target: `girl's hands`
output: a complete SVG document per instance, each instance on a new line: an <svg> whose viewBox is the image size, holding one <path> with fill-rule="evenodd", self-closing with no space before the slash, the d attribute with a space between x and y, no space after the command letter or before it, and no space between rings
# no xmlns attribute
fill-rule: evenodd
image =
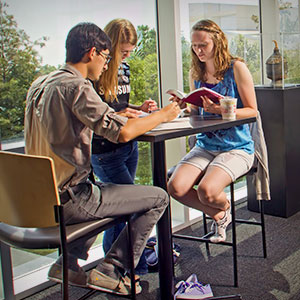
<svg viewBox="0 0 300 300"><path fill-rule="evenodd" d="M171 96L173 97L169 98L169 101L172 102L177 102L181 110L182 109L183 109L187 107L187 104L179 98L175 96Z"/></svg>
<svg viewBox="0 0 300 300"><path fill-rule="evenodd" d="M150 99L144 101L144 103L140 106L140 110L141 110L148 113L159 109L158 108L156 101L155 101L150 98Z"/></svg>
<svg viewBox="0 0 300 300"><path fill-rule="evenodd" d="M127 107L127 108L118 112L116 112L116 114L129 118L137 118L141 115L141 111L131 108Z"/></svg>
<svg viewBox="0 0 300 300"><path fill-rule="evenodd" d="M203 108L205 112L207 112L217 114L221 114L221 112L220 105L216 104L212 101L206 96L201 96L201 98L203 102Z"/></svg>

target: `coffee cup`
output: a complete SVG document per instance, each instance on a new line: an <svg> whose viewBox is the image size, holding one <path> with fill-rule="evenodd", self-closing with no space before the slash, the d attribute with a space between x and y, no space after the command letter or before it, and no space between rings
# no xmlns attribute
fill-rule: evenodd
<svg viewBox="0 0 300 300"><path fill-rule="evenodd" d="M235 120L236 118L236 110L237 98L229 97L230 96L226 96L218 101L220 101L220 102L222 118L224 120Z"/></svg>

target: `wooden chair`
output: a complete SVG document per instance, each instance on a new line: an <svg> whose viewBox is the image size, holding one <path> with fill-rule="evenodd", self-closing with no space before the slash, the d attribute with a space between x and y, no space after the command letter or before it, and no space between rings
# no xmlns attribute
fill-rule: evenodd
<svg viewBox="0 0 300 300"><path fill-rule="evenodd" d="M235 204L234 185L237 181L230 183L230 189L232 221L232 240L218 243L220 245L228 246L232 247L233 255L233 264L234 286L238 288L238 280L237 257L237 247L236 224L238 223L252 225L260 226L261 230L262 238L263 258L267 258L266 241L265 225L264 214L264 200L259 200L260 216L260 220L256 221L236 218L235 208ZM209 249L210 239L214 232L209 232L207 226L207 221L208 217L203 213L203 220L204 236L200 237L173 233L171 237L176 238L204 242L206 243L206 248L208 255L210 254ZM240 177L254 175L257 169L253 166L248 173ZM175 166L168 170L168 178L170 178L175 169Z"/></svg>
<svg viewBox="0 0 300 300"><path fill-rule="evenodd" d="M121 222L128 222L128 245L131 261L131 283L132 291L131 298L136 300L132 244L131 239L130 216L123 216L116 218L107 218L70 225L66 225L64 221L64 208L60 201L55 176L53 159L47 157L35 156L0 151L0 197L1 201L0 218L0 232L1 260L3 275L4 295L5 299L15 299L13 284L13 277L10 253L10 246L26 249L44 249L59 248L63 257L63 278L62 291L63 299L68 299L68 283L67 248L76 244L81 237L91 237L96 235L114 225ZM95 292L95 290L91 290L80 299L85 299Z"/></svg>

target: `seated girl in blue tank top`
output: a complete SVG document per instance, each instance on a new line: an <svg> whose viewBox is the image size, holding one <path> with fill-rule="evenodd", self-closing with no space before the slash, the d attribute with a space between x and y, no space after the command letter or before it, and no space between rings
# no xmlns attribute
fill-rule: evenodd
<svg viewBox="0 0 300 300"><path fill-rule="evenodd" d="M183 204L199 210L212 217L214 221L214 234L209 239L213 242L218 243L226 240L226 229L232 220L230 203L224 191L225 187L249 170L252 166L254 159L254 144L247 124L226 129L197 134L195 147L179 162L168 183L168 190L171 196ZM246 65L241 58L231 56L228 47L228 42L226 36L217 24L210 20L201 20L192 27L191 34L191 54L192 62L189 76L190 88L192 90L205 86L223 95L237 98L237 106L236 117L255 117L257 113L257 106L255 92L252 77ZM221 115L220 105L213 102L206 97L202 97L204 107L199 107L192 105L189 108L192 114L210 115L214 114ZM177 98L172 98L180 103L180 106L185 105Z"/></svg>

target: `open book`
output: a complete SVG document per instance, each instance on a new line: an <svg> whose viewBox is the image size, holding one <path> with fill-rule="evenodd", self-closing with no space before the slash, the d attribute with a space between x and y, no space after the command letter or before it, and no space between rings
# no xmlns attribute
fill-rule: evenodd
<svg viewBox="0 0 300 300"><path fill-rule="evenodd" d="M202 87L197 89L190 92L191 93L186 94L178 90L170 89L165 92L173 96L177 96L177 97L185 102L190 103L194 105L203 107L202 99L199 97L204 96L206 96L211 100L216 103L219 103L219 99L223 98L224 96L210 89L205 87Z"/></svg>
<svg viewBox="0 0 300 300"><path fill-rule="evenodd" d="M189 117L178 117L173 120L169 122L165 122L160 124L151 130L150 132L168 130L180 129L187 128L192 128L192 126L190 122Z"/></svg>

